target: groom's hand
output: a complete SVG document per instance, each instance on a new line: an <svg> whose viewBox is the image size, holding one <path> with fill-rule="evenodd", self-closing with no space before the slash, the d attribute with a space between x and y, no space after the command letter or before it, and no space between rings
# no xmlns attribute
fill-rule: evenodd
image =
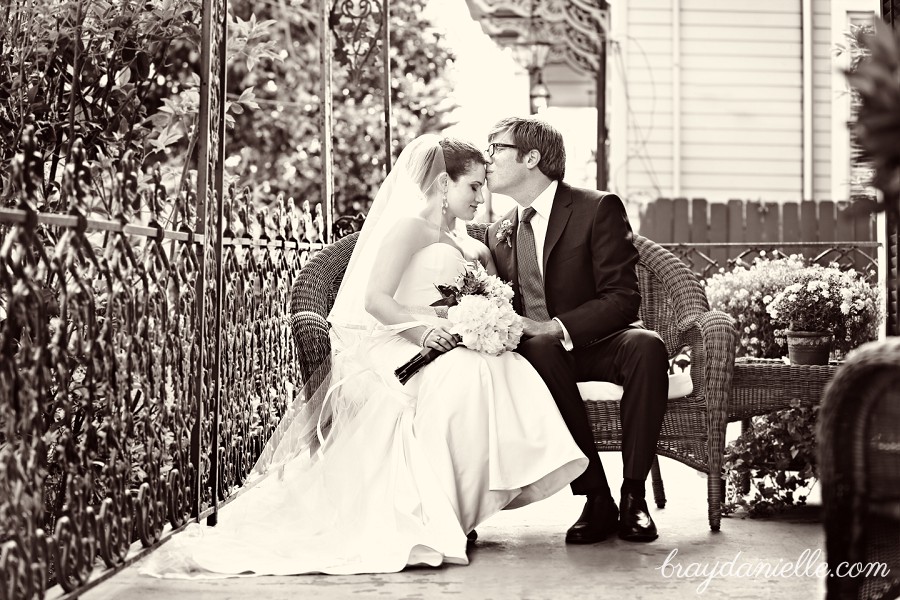
<svg viewBox="0 0 900 600"><path fill-rule="evenodd" d="M564 336L562 328L558 322L554 320L546 321L536 321L525 317L521 317L523 326L523 334L529 337L533 337L541 335L549 335L562 340Z"/></svg>

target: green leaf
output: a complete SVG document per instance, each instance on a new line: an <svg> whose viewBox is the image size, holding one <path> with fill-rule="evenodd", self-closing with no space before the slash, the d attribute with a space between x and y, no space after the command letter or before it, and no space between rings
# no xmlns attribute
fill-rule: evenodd
<svg viewBox="0 0 900 600"><path fill-rule="evenodd" d="M120 69L116 75L116 86L123 87L130 81L131 77L131 72L130 68L126 66Z"/></svg>
<svg viewBox="0 0 900 600"><path fill-rule="evenodd" d="M183 137L183 133L179 131L173 126L169 126L159 132L157 137L150 140L151 147L156 151L163 151L170 146L177 142Z"/></svg>

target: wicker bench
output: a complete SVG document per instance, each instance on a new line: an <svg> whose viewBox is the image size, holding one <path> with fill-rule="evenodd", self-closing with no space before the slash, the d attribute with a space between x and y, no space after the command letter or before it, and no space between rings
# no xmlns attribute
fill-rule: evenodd
<svg viewBox="0 0 900 600"><path fill-rule="evenodd" d="M722 312L710 310L704 291L695 274L670 252L646 238L636 236L635 243L641 257L637 269L642 296L641 317L647 327L659 333L664 341L670 356L674 356L686 347L690 348L693 391L685 397L669 400L658 447L658 454L672 458L708 474L708 513L710 528L715 531L720 527L723 481L721 477L726 424L727 398L730 391L736 341L733 319ZM358 235L353 233L327 247L313 257L301 271L292 293L292 325L301 371L305 380L317 385L323 375L315 369L322 364L328 365L330 349L326 317L333 303ZM588 401L586 406L598 451L620 451L622 440L618 401ZM657 462L653 470L653 488L658 507L665 506L665 497ZM468 225L470 236L484 241L486 224Z"/></svg>

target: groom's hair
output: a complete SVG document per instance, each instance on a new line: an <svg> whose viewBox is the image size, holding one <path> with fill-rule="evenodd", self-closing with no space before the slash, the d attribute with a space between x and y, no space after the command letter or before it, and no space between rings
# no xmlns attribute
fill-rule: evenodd
<svg viewBox="0 0 900 600"><path fill-rule="evenodd" d="M484 153L472 144L456 138L450 137L446 137L439 142L442 150L446 171L453 181L459 181L460 177L468 171L476 164L482 165L486 164Z"/></svg>
<svg viewBox="0 0 900 600"><path fill-rule="evenodd" d="M532 149L538 150L540 154L539 169L545 176L552 180L562 180L565 173L566 156L564 143L561 133L549 123L535 118L515 117L510 117L502 120L496 124L490 133L489 140L493 140L495 136L509 131L517 148L517 160L521 161L526 153Z"/></svg>

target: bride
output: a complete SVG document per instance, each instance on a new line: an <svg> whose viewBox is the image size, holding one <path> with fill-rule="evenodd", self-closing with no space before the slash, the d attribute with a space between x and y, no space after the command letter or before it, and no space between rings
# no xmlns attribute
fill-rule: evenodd
<svg viewBox="0 0 900 600"><path fill-rule="evenodd" d="M589 462L572 439L541 377L514 351L491 357L459 346L447 325L428 305L441 297L434 284L452 283L468 261L480 260L489 272L495 272L487 247L466 235L464 221L471 220L481 202L485 170L483 153L467 142L425 134L406 147L378 193L359 238L331 313L332 369L327 386L283 420L254 470L260 481L221 510L215 529L194 524L152 553L141 572L162 577L216 577L316 573L339 574L397 572L409 565L467 564L467 533L501 509L519 507L552 495L578 476ZM446 351L401 386L393 371L425 347Z"/></svg>

